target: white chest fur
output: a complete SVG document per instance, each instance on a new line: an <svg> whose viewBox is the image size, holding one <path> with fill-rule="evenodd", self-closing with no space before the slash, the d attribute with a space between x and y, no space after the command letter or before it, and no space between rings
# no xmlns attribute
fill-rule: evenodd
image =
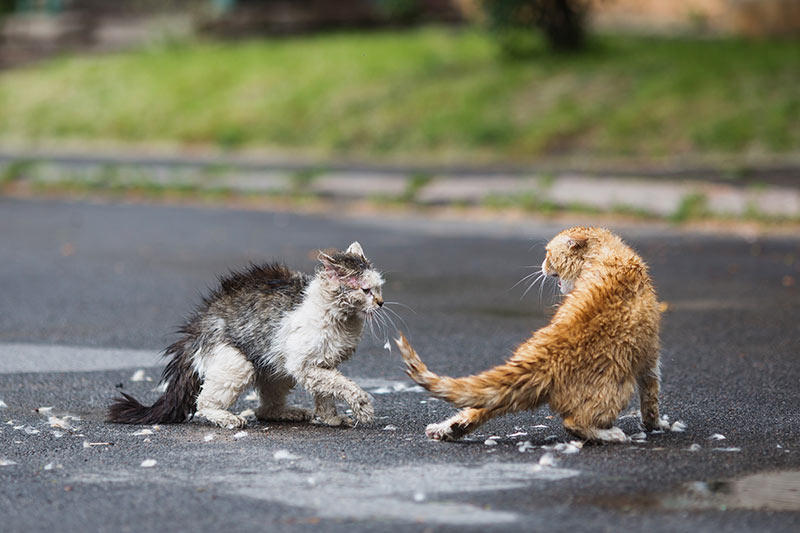
<svg viewBox="0 0 800 533"><path fill-rule="evenodd" d="M284 367L291 375L304 366L311 365L328 368L334 368L349 357L353 353L361 338L364 322L363 318L359 316L344 317L337 312L331 299L320 286L319 280L315 279L310 283L303 303L296 309L285 316L281 322L270 358L274 366Z"/></svg>

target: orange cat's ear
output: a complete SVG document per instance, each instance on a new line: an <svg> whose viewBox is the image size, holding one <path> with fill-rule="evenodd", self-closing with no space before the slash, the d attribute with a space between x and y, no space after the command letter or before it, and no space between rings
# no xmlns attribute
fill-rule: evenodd
<svg viewBox="0 0 800 533"><path fill-rule="evenodd" d="M584 237L572 237L574 238L569 238L568 243L568 248L571 250L575 250L580 249L585 247L587 243L587 239Z"/></svg>

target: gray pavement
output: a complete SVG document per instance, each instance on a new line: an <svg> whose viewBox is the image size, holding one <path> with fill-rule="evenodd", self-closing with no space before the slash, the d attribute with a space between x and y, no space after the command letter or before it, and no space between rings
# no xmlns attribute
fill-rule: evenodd
<svg viewBox="0 0 800 533"><path fill-rule="evenodd" d="M664 413L687 424L686 431L647 435L645 441L616 446L586 446L572 454L552 447L570 439L547 409L495 419L463 443L435 443L424 438L424 426L453 412L446 404L430 399L405 379L397 356L382 349L384 338L367 338L344 370L374 395L378 420L349 430L286 424L254 424L242 435L198 423L152 428L104 424L102 411L119 389L152 401L160 368L152 361L215 275L251 261L279 258L298 268L311 269L317 248L342 247L357 239L386 275L385 297L414 309L399 308L416 348L433 369L452 376L477 371L502 361L531 330L546 324L555 300L549 288L520 299L524 288L512 286L541 260L543 242L560 228L541 224L454 223L420 219L317 217L231 210L0 200L0 470L0 512L4 531L140 531L193 530L346 531L499 530L796 531L800 516L800 448L799 383L800 239L748 239L681 233L648 227L618 228L649 262L661 298L669 304L663 331ZM631 436L639 431L632 416L619 422ZM253 408L256 402L244 398L236 408ZM310 402L301 391L295 401Z"/></svg>

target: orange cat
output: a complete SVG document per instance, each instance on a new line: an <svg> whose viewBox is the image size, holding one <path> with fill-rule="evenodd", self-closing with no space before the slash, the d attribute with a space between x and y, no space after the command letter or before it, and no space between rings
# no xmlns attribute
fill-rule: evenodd
<svg viewBox="0 0 800 533"><path fill-rule="evenodd" d="M564 428L586 440L617 442L628 440L622 430L613 425L622 409L628 405L638 383L642 420L647 430L664 429L669 426L658 416L660 308L644 261L618 237L606 229L574 227L560 233L548 243L542 272L557 279L565 298L549 324L537 331L519 347L506 363L476 375L462 378L441 377L429 371L403 335L396 341L406 364L408 376L434 395L464 409L450 419L427 427L426 434L436 440L454 440L474 430L489 419L506 413L535 408L546 403L562 417Z"/></svg>

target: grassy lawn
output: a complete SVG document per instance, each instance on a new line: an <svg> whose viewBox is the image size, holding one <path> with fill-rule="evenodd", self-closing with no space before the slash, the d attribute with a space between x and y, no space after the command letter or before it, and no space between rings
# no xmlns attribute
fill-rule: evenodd
<svg viewBox="0 0 800 533"><path fill-rule="evenodd" d="M545 53L526 61L502 61L491 38L480 31L428 28L410 32L334 34L291 39L224 43L194 42L104 56L62 58L25 69L0 73L0 140L110 140L135 143L177 142L189 146L279 149L311 154L381 159L414 157L414 161L530 161L542 157L650 158L676 155L735 154L775 155L800 152L800 45L796 42L697 41L611 37L598 38L592 51L580 57L558 57Z"/></svg>

